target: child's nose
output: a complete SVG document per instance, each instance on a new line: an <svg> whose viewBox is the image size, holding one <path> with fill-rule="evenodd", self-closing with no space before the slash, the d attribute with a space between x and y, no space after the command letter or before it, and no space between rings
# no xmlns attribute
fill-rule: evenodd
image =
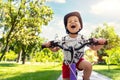
<svg viewBox="0 0 120 80"><path fill-rule="evenodd" d="M73 23L76 21L73 21L75 20L71 21Z"/></svg>

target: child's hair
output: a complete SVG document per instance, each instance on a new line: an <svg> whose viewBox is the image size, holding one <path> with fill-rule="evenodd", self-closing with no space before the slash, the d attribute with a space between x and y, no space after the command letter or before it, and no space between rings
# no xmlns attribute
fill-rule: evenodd
<svg viewBox="0 0 120 80"><path fill-rule="evenodd" d="M82 17L81 19L80 13L75 11L76 12L71 12L65 15L64 18L64 25L67 33L70 33L66 27L67 25L67 21L70 16L77 16L79 20L81 26L81 30L83 28Z"/></svg>

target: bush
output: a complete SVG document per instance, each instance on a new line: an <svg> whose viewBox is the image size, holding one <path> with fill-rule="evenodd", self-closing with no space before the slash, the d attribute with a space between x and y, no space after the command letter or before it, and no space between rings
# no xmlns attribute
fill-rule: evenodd
<svg viewBox="0 0 120 80"><path fill-rule="evenodd" d="M17 55L14 51L10 50L9 52L6 52L5 59L8 61L12 61L16 60L17 56Z"/></svg>
<svg viewBox="0 0 120 80"><path fill-rule="evenodd" d="M32 57L31 61L34 62L61 62L63 58L63 54L61 50L60 50L57 52L53 52L48 49L43 49L42 51L35 53L31 55Z"/></svg>
<svg viewBox="0 0 120 80"><path fill-rule="evenodd" d="M107 64L115 64L119 65L120 63L120 47L116 47L109 50L104 51L106 52L108 56L104 57L105 60Z"/></svg>
<svg viewBox="0 0 120 80"><path fill-rule="evenodd" d="M85 51L85 53L84 58L93 64L97 63L98 60L97 53L96 51L89 49Z"/></svg>

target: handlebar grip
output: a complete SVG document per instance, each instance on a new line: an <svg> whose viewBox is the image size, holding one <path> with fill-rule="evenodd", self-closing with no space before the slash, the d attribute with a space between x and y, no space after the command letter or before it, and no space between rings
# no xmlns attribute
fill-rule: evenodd
<svg viewBox="0 0 120 80"><path fill-rule="evenodd" d="M44 45L41 46L42 49L46 48L50 48L59 47L63 49L64 48L57 43L59 42L51 41L50 42L50 46L47 47Z"/></svg>
<svg viewBox="0 0 120 80"><path fill-rule="evenodd" d="M53 41L50 41L50 48L54 48L54 47L58 46L58 43Z"/></svg>
<svg viewBox="0 0 120 80"><path fill-rule="evenodd" d="M45 45L41 45L41 47L42 49L47 48L52 48L56 47L56 43L53 42L55 41L50 41L50 46L46 47Z"/></svg>
<svg viewBox="0 0 120 80"><path fill-rule="evenodd" d="M104 44L105 45L109 44L108 43L107 39Z"/></svg>
<svg viewBox="0 0 120 80"><path fill-rule="evenodd" d="M54 45L54 41L50 41L50 46L48 47L52 48L56 47Z"/></svg>
<svg viewBox="0 0 120 80"><path fill-rule="evenodd" d="M108 41L106 41L102 44L101 44L97 41L96 45L107 45L108 43Z"/></svg>
<svg viewBox="0 0 120 80"><path fill-rule="evenodd" d="M45 45L41 45L41 49L47 48Z"/></svg>

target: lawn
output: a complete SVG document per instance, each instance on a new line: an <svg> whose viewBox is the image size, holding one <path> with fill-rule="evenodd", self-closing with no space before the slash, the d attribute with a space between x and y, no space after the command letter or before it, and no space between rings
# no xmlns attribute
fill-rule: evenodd
<svg viewBox="0 0 120 80"><path fill-rule="evenodd" d="M37 63L25 64L25 65L13 63L0 63L0 80L57 80L58 77L61 73L61 65L58 63L39 63L35 64Z"/></svg>
<svg viewBox="0 0 120 80"><path fill-rule="evenodd" d="M5 63L1 62L0 65L0 80L57 80L57 79L61 73L61 64L59 63L54 63L56 62L50 63L29 63L28 65L28 63L24 65L15 63ZM110 66L110 70L108 70L108 66L104 65L93 65L93 70L109 77L113 79L114 80L120 80L120 76L119 78L120 72L120 66L112 65Z"/></svg>
<svg viewBox="0 0 120 80"><path fill-rule="evenodd" d="M119 77L120 73L120 66L112 65L110 65L110 70L108 70L108 66L104 65L94 65L93 68L93 70L106 76L107 76L113 80L120 80L120 75Z"/></svg>

